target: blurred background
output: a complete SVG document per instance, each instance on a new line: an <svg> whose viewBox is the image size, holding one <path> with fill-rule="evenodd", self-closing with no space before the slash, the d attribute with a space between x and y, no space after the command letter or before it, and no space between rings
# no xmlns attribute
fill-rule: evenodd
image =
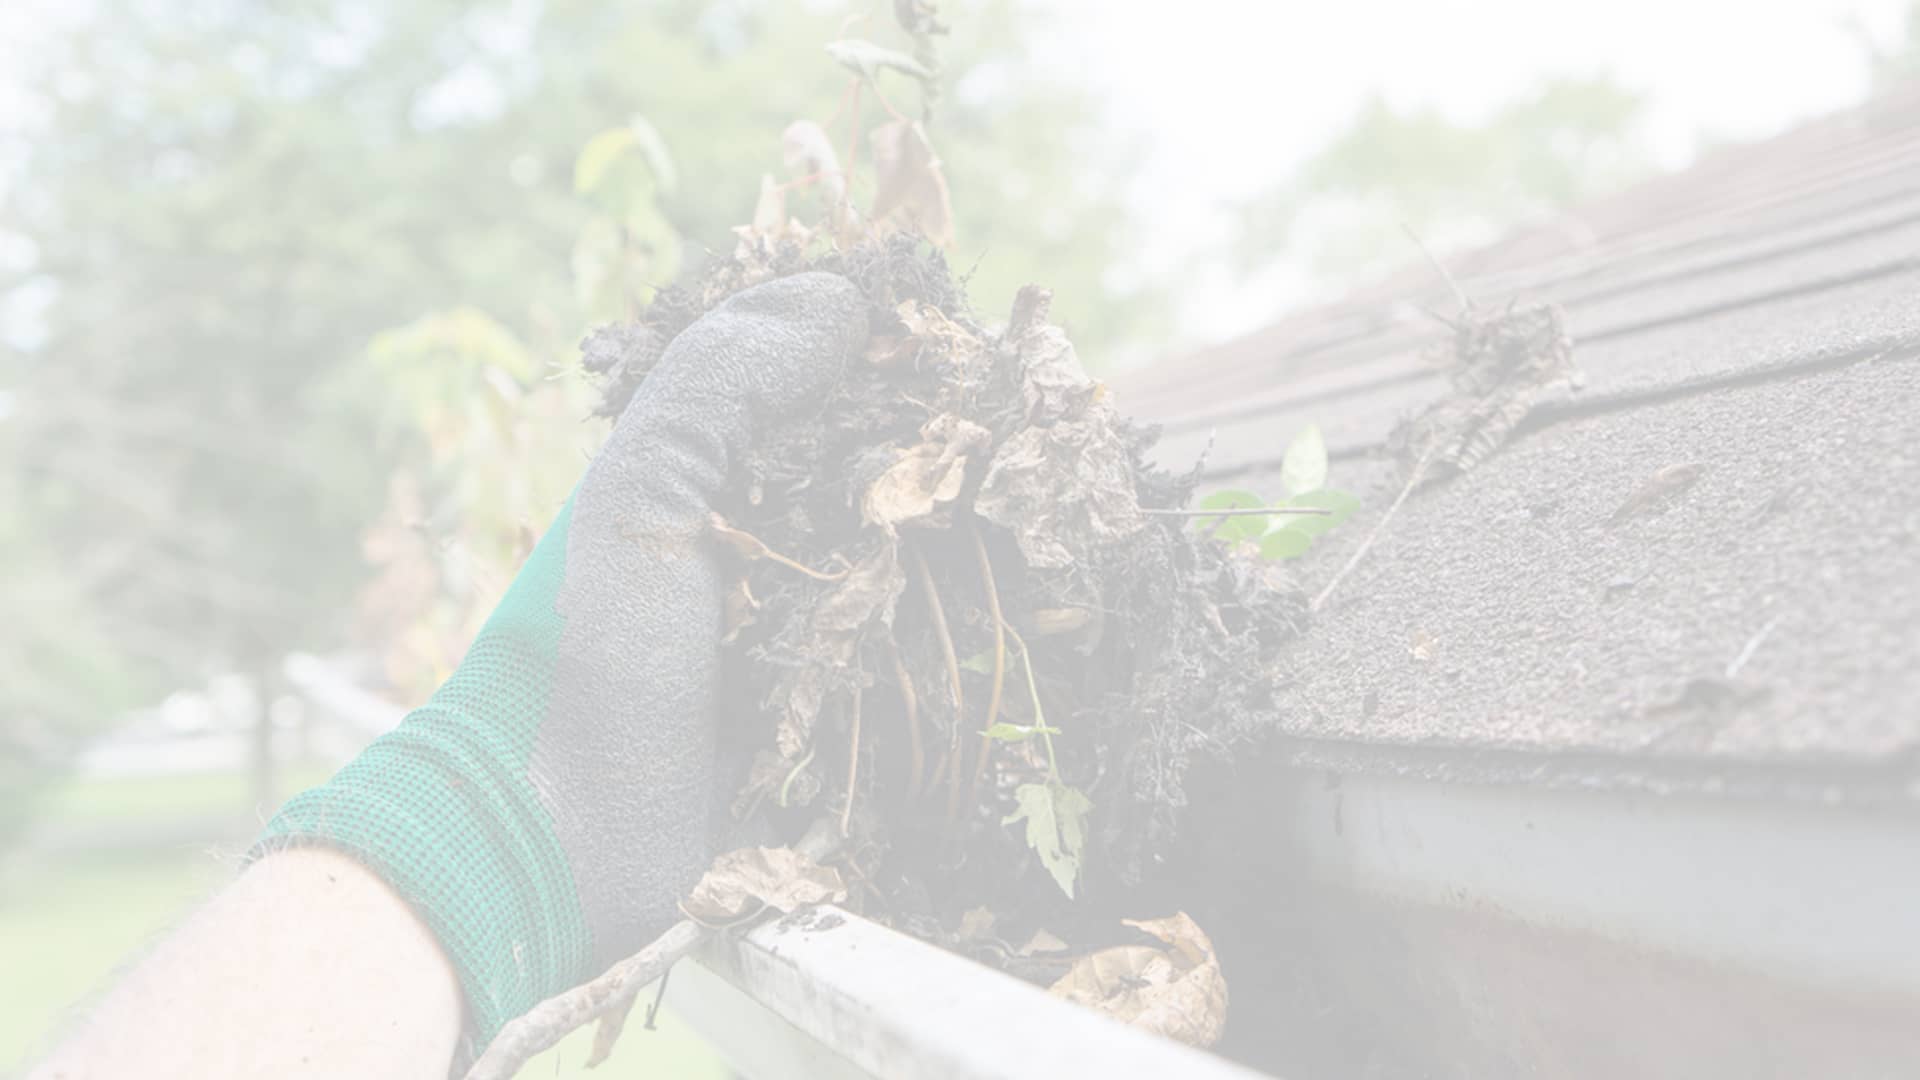
<svg viewBox="0 0 1920 1080"><path fill-rule="evenodd" d="M849 114L850 75L822 46L849 37L905 49L887 3L287 0L13 0L0 7L0 996L0 1073L15 1067L123 959L232 871L234 855L282 797L323 777L443 679L605 432L575 349L580 336L734 243L730 228L751 220L763 175L785 178L781 132L800 119L840 135L886 119L871 94ZM990 320L1028 280L1048 284L1085 360L1113 370L1247 330L1418 257L1406 230L1443 255L1690 160L1715 145L1767 136L1920 69L1920 8L1908 0L1356 2L1316 6L1199 0L1173 5L1084 0L945 0L942 97L931 125L955 208L952 259ZM662 1036L625 1040L609 1076L671 1062L671 1076L720 1075L695 1041L669 1024ZM585 1055L571 1044L530 1074L567 1075ZM881 78L880 89L917 107L913 86Z"/></svg>

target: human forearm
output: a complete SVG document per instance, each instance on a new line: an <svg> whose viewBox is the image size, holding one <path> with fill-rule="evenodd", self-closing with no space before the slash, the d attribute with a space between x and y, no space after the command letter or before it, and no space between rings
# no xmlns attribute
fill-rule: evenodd
<svg viewBox="0 0 1920 1080"><path fill-rule="evenodd" d="M411 1080L446 1075L461 1025L460 985L433 936L381 880L352 859L328 850L308 847L263 857L139 961L29 1080L112 1078L298 1077L403 1077Z"/></svg>

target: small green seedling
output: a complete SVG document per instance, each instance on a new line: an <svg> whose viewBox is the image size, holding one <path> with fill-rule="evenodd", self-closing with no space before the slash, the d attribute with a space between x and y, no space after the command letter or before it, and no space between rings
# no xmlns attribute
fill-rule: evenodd
<svg viewBox="0 0 1920 1080"><path fill-rule="evenodd" d="M1266 559L1294 559L1306 553L1317 538L1346 520L1360 504L1355 496L1325 487L1328 469L1325 441L1317 425L1311 425L1299 433L1288 446L1281 469L1282 498L1272 501L1246 490L1216 491L1199 502L1199 510L1275 510L1272 514L1244 513L1228 516L1199 516L1194 526L1204 534L1231 543L1254 543ZM1302 515L1279 512L1290 509L1324 509L1324 514Z"/></svg>

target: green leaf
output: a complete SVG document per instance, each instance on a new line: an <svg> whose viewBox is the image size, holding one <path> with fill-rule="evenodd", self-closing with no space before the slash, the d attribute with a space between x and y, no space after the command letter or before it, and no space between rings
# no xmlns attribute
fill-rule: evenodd
<svg viewBox="0 0 1920 1080"><path fill-rule="evenodd" d="M1346 521L1360 505L1359 499L1348 493L1331 489L1322 488L1293 497L1286 502L1286 506L1325 509L1331 513L1321 516L1294 516L1288 518L1286 528L1304 533L1311 537L1319 536Z"/></svg>
<svg viewBox="0 0 1920 1080"><path fill-rule="evenodd" d="M1260 542L1260 552L1264 558L1277 560L1295 558L1305 553L1312 545L1314 535L1300 530L1294 524L1268 533Z"/></svg>
<svg viewBox="0 0 1920 1080"><path fill-rule="evenodd" d="M1201 517L1196 519L1196 528L1201 534L1230 542L1255 539L1267 531L1271 519L1261 515L1243 515L1230 517ZM1200 501L1197 509L1208 510L1249 509L1267 507L1267 502L1253 492L1241 490L1225 490L1213 493Z"/></svg>
<svg viewBox="0 0 1920 1080"><path fill-rule="evenodd" d="M1043 725L1019 725L1006 722L996 722L982 732L987 738L1007 742L1019 742L1024 741L1038 734L1059 734L1061 730Z"/></svg>
<svg viewBox="0 0 1920 1080"><path fill-rule="evenodd" d="M1327 474L1327 452L1323 436L1317 425L1310 425L1297 435L1287 449L1282 466L1281 483L1286 496L1293 497L1317 490L1324 485Z"/></svg>
<svg viewBox="0 0 1920 1080"><path fill-rule="evenodd" d="M1026 821L1026 842L1037 854L1064 893L1071 899L1080 869L1086 839L1086 818L1093 805L1085 794L1056 780L1022 785L1015 791L1017 810L1003 819L1003 825Z"/></svg>
<svg viewBox="0 0 1920 1080"><path fill-rule="evenodd" d="M604 185L615 164L631 150L638 147L639 137L631 127L619 127L600 132L587 142L575 160L574 185L577 194L592 195Z"/></svg>
<svg viewBox="0 0 1920 1080"><path fill-rule="evenodd" d="M959 661L958 665L961 669L991 676L993 669L993 653L989 651L982 651Z"/></svg>
<svg viewBox="0 0 1920 1080"><path fill-rule="evenodd" d="M590 199L610 215L625 220L654 211L657 196L672 192L677 180L676 168L662 138L649 122L637 115L628 125L602 131L587 142L575 160L574 183L576 193Z"/></svg>

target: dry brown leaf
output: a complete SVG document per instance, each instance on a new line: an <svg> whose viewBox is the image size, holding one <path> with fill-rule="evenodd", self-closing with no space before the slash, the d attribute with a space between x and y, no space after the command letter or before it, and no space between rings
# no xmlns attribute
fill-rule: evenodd
<svg viewBox="0 0 1920 1080"><path fill-rule="evenodd" d="M800 120L789 125L782 134L783 159L790 176L795 179L812 178L821 186L830 203L843 202L846 194L846 182L830 137L820 125L812 121Z"/></svg>
<svg viewBox="0 0 1920 1080"><path fill-rule="evenodd" d="M735 925L770 909L784 913L809 904L838 902L846 897L846 888L838 870L816 864L791 848L742 848L719 856L680 906L686 917L712 928Z"/></svg>
<svg viewBox="0 0 1920 1080"><path fill-rule="evenodd" d="M922 441L906 451L871 484L861 506L867 523L890 526L923 521L944 527L951 524L950 508L965 488L970 464L982 460L991 447L991 433L979 425L945 413L928 421L920 430Z"/></svg>
<svg viewBox="0 0 1920 1080"><path fill-rule="evenodd" d="M1668 465L1658 470L1625 499L1607 520L1608 525L1617 525L1634 518L1652 515L1671 506L1703 476L1707 468L1702 462L1688 462Z"/></svg>
<svg viewBox="0 0 1920 1080"><path fill-rule="evenodd" d="M735 580L728 590L725 599L722 644L731 644L736 640L741 631L754 624L760 604L753 595L748 581L744 576Z"/></svg>
<svg viewBox="0 0 1920 1080"><path fill-rule="evenodd" d="M1073 632L1086 626L1092 619L1092 612L1084 608L1049 608L1036 610L1032 613L1033 631L1036 635L1047 636Z"/></svg>
<svg viewBox="0 0 1920 1080"><path fill-rule="evenodd" d="M1049 990L1055 995L1096 1009L1136 1027L1200 1047L1212 1046L1224 1032L1228 1002L1227 986L1209 938L1189 916L1181 912L1167 918L1124 922L1162 940L1168 947L1120 946L1081 957Z"/></svg>
<svg viewBox="0 0 1920 1080"><path fill-rule="evenodd" d="M965 942L983 939L990 935L996 922L996 915L987 907L976 907L963 912L955 934L956 939L961 942Z"/></svg>
<svg viewBox="0 0 1920 1080"><path fill-rule="evenodd" d="M1042 954L1065 952L1071 947L1066 942L1046 929L1042 928L1036 930L1024 945L1015 951L1017 956L1026 957Z"/></svg>
<svg viewBox="0 0 1920 1080"><path fill-rule="evenodd" d="M771 234L779 231L787 222L786 187L775 181L771 175L763 174L751 225L754 232L761 234Z"/></svg>
<svg viewBox="0 0 1920 1080"><path fill-rule="evenodd" d="M876 176L876 192L872 216L877 223L889 221L917 230L938 247L950 247L953 242L953 218L949 193L940 163L920 123L893 120L872 130L869 139Z"/></svg>
<svg viewBox="0 0 1920 1080"><path fill-rule="evenodd" d="M1021 429L995 451L974 504L981 517L1012 532L1030 566L1055 570L1076 564L1087 553L1066 542L1069 538L1080 544L1106 544L1128 537L1145 526L1134 482L1131 448L1121 439L1105 405L1095 403L1084 417L1047 426Z"/></svg>
<svg viewBox="0 0 1920 1080"><path fill-rule="evenodd" d="M797 762L811 745L813 730L823 706L837 687L843 688L857 658L862 637L870 627L891 628L895 608L906 581L900 564L897 535L885 528L883 540L816 603L809 623L808 662L797 666L781 684L786 709L776 727L776 746L782 756Z"/></svg>

